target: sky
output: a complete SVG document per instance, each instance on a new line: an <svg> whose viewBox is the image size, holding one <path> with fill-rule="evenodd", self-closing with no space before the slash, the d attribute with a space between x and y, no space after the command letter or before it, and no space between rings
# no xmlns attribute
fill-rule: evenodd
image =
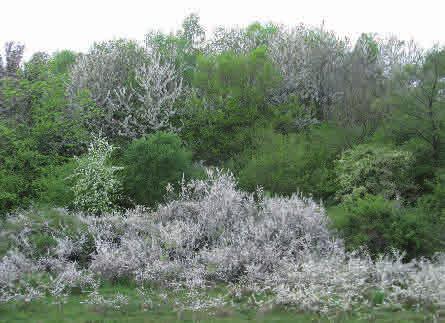
<svg viewBox="0 0 445 323"><path fill-rule="evenodd" d="M12 40L24 43L26 47L25 56L30 57L35 51L45 51L51 53L58 50L67 49L78 51L85 51L96 41L125 37L141 41L146 33L153 29L168 32L178 30L185 16L191 13L196 13L200 16L202 24L209 33L217 26L245 26L254 21L279 23L292 26L302 23L319 26L323 21L327 29L334 30L340 35L354 39L362 32L375 32L383 34L393 34L403 39L415 39L421 46L428 47L436 43L445 44L445 0L282 0L101 0L0 0L0 44Z"/></svg>

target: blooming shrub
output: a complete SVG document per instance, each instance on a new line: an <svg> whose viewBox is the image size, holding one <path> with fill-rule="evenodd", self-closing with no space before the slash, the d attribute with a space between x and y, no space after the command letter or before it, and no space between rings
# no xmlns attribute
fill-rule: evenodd
<svg viewBox="0 0 445 323"><path fill-rule="evenodd" d="M15 299L20 295L20 291L24 289L25 285L23 279L26 275L34 270L32 262L27 259L24 255L16 251L11 250L1 259L0 264L0 303L8 301Z"/></svg>
<svg viewBox="0 0 445 323"><path fill-rule="evenodd" d="M116 174L116 172L122 168L109 165L109 159L112 153L115 148L103 137L100 135L95 137L88 149L88 153L82 158L77 158L77 166L73 175L75 182L72 188L74 195L74 206L80 210L90 212L94 214L98 214L112 210L114 204L118 198L121 188L121 184Z"/></svg>
<svg viewBox="0 0 445 323"><path fill-rule="evenodd" d="M393 252L373 260L366 252L352 253L346 251L341 240L335 239L323 208L311 200L294 195L290 197L267 197L259 190L253 194L240 191L232 174L210 169L207 178L182 183L176 197L171 194L170 201L153 210L138 208L122 213L106 213L101 217L92 217L81 214L65 214L79 220L84 226L82 230L93 240L94 248L89 253L90 259L81 268L71 260L72 238L64 236L63 232L54 232L56 244L49 248L48 254L37 259L22 255L16 265L9 254L0 261L0 286L3 302L15 299L13 295L36 295L46 291L62 299L72 288L93 289L87 303L98 306L124 307L128 300L121 294L114 300L103 298L97 290L100 278L112 280L124 279L133 280L143 289L146 284L185 290L188 298L181 308L207 308L228 303L248 295L253 305L278 304L303 310L325 313L373 306L375 295L381 295L381 306L440 306L445 304L445 259L442 254L431 260L422 259L403 264L403 255ZM29 272L36 272L43 269L53 278L48 286L43 283L38 290L26 289L27 284L18 282ZM201 291L222 282L229 287L230 294L213 299L203 297ZM17 235L27 236L27 228L17 227ZM16 216L8 219L12 222L24 217ZM80 244L77 248L87 248L88 244Z"/></svg>
<svg viewBox="0 0 445 323"><path fill-rule="evenodd" d="M409 173L413 157L409 151L396 150L384 146L360 145L344 152L341 158L337 161L336 172L338 174L339 189L336 196L340 200L348 199L352 195L362 196L365 194L382 195L386 198L391 199L396 199L404 196L407 191L413 188Z"/></svg>

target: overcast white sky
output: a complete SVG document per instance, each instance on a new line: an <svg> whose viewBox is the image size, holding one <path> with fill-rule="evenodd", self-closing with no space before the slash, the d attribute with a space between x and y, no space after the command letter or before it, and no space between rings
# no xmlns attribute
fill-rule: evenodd
<svg viewBox="0 0 445 323"><path fill-rule="evenodd" d="M37 51L51 52L62 49L71 49L84 52L95 41L124 37L141 40L146 32L151 29L158 29L169 32L177 30L185 16L192 12L199 13L202 23L209 32L219 25L236 25L243 26L255 21L266 22L270 21L291 25L302 23L318 26L324 20L326 26L342 35L347 35L353 38L362 32L393 33L404 39L415 38L422 46L430 46L435 43L445 44L445 0L267 0L94 0L0 0L0 45L9 39L23 42L26 46L26 57Z"/></svg>

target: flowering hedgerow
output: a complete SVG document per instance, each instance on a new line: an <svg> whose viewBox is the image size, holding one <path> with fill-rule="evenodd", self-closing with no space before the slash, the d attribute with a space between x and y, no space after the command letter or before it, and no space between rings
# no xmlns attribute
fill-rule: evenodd
<svg viewBox="0 0 445 323"><path fill-rule="evenodd" d="M47 247L46 254L32 252L36 223L42 227L45 221L36 222L30 211L26 214L11 216L6 220L8 225L20 223L20 243L11 244L15 249L4 256L0 263L0 288L3 302L18 298L18 295L39 295L47 290L56 295L64 295L74 288L90 291L91 304L109 302L98 294L99 279L107 280L132 279L143 288L147 283L171 289L185 289L192 299L187 300L190 308L208 307L235 299L247 294L260 296L257 305L266 302L322 313L368 307L376 305L394 307L407 306L445 306L445 258L442 254L431 260L421 259L406 263L402 262L403 255L396 252L373 260L364 251L353 253L345 251L343 244L330 229L330 224L323 208L310 199L295 195L288 197L267 197L259 190L253 194L243 192L238 189L233 175L219 170L209 171L206 179L183 182L176 196L170 191L169 201L154 210L139 208L121 213L107 213L97 217L60 211L59 216L70 223L79 223L76 230L62 226L60 230L48 230L54 242ZM34 290L27 290L25 275L43 270L53 279ZM229 289L228 297L204 298L196 292L223 282ZM86 254L86 261L80 262L79 257Z"/></svg>

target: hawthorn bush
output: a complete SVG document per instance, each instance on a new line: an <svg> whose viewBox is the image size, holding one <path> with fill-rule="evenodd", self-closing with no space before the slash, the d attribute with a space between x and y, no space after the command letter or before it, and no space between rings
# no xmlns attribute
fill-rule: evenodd
<svg viewBox="0 0 445 323"><path fill-rule="evenodd" d="M388 199L397 199L405 197L409 191L414 189L410 171L413 161L412 154L407 151L399 150L384 146L368 145L359 145L349 150L345 151L337 162L336 167L336 173L338 177L339 187L337 195L338 200L344 200L354 195L361 196L366 194L381 195Z"/></svg>
<svg viewBox="0 0 445 323"><path fill-rule="evenodd" d="M72 188L74 195L73 205L76 209L89 212L93 214L99 214L112 210L118 201L121 191L121 182L116 172L123 168L117 167L110 164L111 155L115 147L109 143L105 138L100 135L93 139L89 147L86 155L76 159L77 164L71 176L73 180L73 184Z"/></svg>

